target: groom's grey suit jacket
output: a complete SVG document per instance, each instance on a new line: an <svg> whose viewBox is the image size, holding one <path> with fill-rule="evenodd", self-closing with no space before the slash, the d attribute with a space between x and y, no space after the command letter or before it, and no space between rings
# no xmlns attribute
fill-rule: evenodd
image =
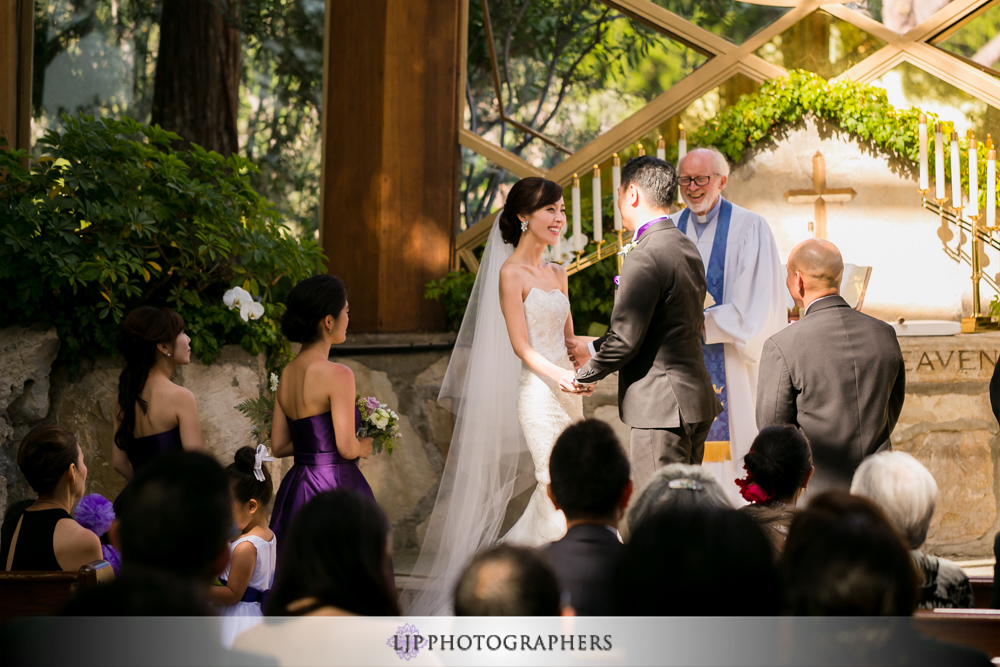
<svg viewBox="0 0 1000 667"><path fill-rule="evenodd" d="M854 471L864 458L889 446L889 439L904 403L905 381L904 362L895 332L890 325L855 310L840 296L830 296L814 302L801 319L775 334L764 343L757 389L756 418L758 429L780 423L800 426L811 443L815 467L814 483L808 488L813 493L829 487L849 488Z"/></svg>
<svg viewBox="0 0 1000 667"><path fill-rule="evenodd" d="M654 429L679 427L681 418L688 424L710 421L722 410L704 362L701 333L703 325L706 290L705 270L697 247L665 217L648 227L623 262L608 334L600 340L598 352L578 372L577 381L591 383L619 370L619 409L621 421L633 428Z"/></svg>

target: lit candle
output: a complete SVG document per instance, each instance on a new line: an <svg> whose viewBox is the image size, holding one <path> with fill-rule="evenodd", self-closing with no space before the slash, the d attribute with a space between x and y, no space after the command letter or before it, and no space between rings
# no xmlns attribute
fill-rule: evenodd
<svg viewBox="0 0 1000 667"><path fill-rule="evenodd" d="M919 134L919 190L924 191L929 190L929 184L927 142L927 131L926 116L922 113L919 117L918 136Z"/></svg>
<svg viewBox="0 0 1000 667"><path fill-rule="evenodd" d="M657 144L656 157L661 160L665 160L665 142L662 136L663 135L659 135Z"/></svg>
<svg viewBox="0 0 1000 667"><path fill-rule="evenodd" d="M968 134L969 149L968 153L969 163L969 205L970 215L977 215L979 211L978 192L978 176L977 145L976 140L971 130Z"/></svg>
<svg viewBox="0 0 1000 667"><path fill-rule="evenodd" d="M593 233L595 242L601 241L603 237L601 186L601 178L599 166L595 163L594 167L592 183L593 189L592 193L594 217L593 218Z"/></svg>
<svg viewBox="0 0 1000 667"><path fill-rule="evenodd" d="M572 209L573 237L571 241L571 247L574 251L579 250L578 245L582 236L581 219L581 202L580 185L578 176L574 172L573 176L572 199Z"/></svg>
<svg viewBox="0 0 1000 667"><path fill-rule="evenodd" d="M613 157L612 178L614 223L614 228L616 232L622 230L622 222L621 213L617 201L620 188L621 174L620 160L618 155L614 152Z"/></svg>
<svg viewBox="0 0 1000 667"><path fill-rule="evenodd" d="M951 136L951 163L952 207L960 210L961 206L962 193L960 183L960 162L959 155L958 136L957 132L952 131Z"/></svg>
<svg viewBox="0 0 1000 667"><path fill-rule="evenodd" d="M937 122L935 126L935 161L936 199L942 202L945 198L945 184L944 155L943 136L941 123Z"/></svg>
<svg viewBox="0 0 1000 667"><path fill-rule="evenodd" d="M987 153L986 173L987 183L986 216L986 225L991 227L995 224L996 201L996 153L992 141L991 136L987 135L986 149Z"/></svg>
<svg viewBox="0 0 1000 667"><path fill-rule="evenodd" d="M686 132L684 129L683 124L679 124L678 158L678 167L680 162L687 154L687 143Z"/></svg>
<svg viewBox="0 0 1000 667"><path fill-rule="evenodd" d="M638 143L637 148L638 152L638 156L645 156L645 150L642 143Z"/></svg>

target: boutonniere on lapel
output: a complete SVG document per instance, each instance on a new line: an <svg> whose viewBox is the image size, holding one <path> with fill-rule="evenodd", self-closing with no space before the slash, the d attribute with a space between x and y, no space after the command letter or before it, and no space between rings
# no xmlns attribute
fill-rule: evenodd
<svg viewBox="0 0 1000 667"><path fill-rule="evenodd" d="M621 257L623 261L628 253L637 246L637 241L633 241L626 244L618 251L617 255ZM613 280L615 288L616 290L620 284L620 275L616 275Z"/></svg>

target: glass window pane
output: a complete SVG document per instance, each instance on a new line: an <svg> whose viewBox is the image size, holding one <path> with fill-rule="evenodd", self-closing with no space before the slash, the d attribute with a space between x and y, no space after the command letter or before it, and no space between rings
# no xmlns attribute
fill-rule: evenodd
<svg viewBox="0 0 1000 667"><path fill-rule="evenodd" d="M600 134L611 129L706 61L707 57L660 34L595 0L573 0L566 2L533 2L516 5L498 0L489 0L488 4L498 62L500 83L507 116L552 139L569 151L575 151ZM566 157L567 152L543 146L538 139L524 141L529 135L513 140L508 135L512 128L501 123L480 2L470 2L470 16L466 90L469 113L465 116L469 129L541 168L550 168Z"/></svg>
<svg viewBox="0 0 1000 667"><path fill-rule="evenodd" d="M954 122L956 131L963 136L971 129L982 142L988 132L994 137L1000 137L1000 111L986 103L907 62L903 62L872 83L885 89L890 103L898 107L915 106L937 115L944 121Z"/></svg>
<svg viewBox="0 0 1000 667"><path fill-rule="evenodd" d="M35 4L35 60L33 64L33 143L47 130L60 124L59 116L64 113L73 114L78 112L115 118L130 117L141 122L149 122L156 57L159 41L159 3L113 2L109 0L82 2L71 0L37 0Z"/></svg>
<svg viewBox="0 0 1000 667"><path fill-rule="evenodd" d="M876 21L883 23L886 27L901 35L921 23L942 7L950 4L951 0L915 0L900 2L896 1L872 0L862 0L858 2L847 2L845 6Z"/></svg>
<svg viewBox="0 0 1000 667"><path fill-rule="evenodd" d="M778 19L789 11L790 7L778 7L731 0L653 0L654 3L688 20L699 27L736 44L741 44L749 38Z"/></svg>
<svg viewBox="0 0 1000 667"><path fill-rule="evenodd" d="M949 37L937 44L938 47L957 55L965 57L975 63L996 71L1000 71L1000 6L994 6L986 12L964 26Z"/></svg>
<svg viewBox="0 0 1000 667"><path fill-rule="evenodd" d="M885 42L850 24L821 11L815 11L758 49L756 54L765 60L788 69L804 69L829 79L844 72L883 46Z"/></svg>
<svg viewBox="0 0 1000 667"><path fill-rule="evenodd" d="M491 212L504 206L506 196L513 184L520 180L517 176L505 170L486 158L463 146L460 146L462 163L459 190L459 219L456 232L460 233L480 220Z"/></svg>

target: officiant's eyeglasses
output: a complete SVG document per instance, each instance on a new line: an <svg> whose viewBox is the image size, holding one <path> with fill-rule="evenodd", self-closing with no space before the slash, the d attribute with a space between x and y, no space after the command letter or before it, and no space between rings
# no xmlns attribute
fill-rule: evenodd
<svg viewBox="0 0 1000 667"><path fill-rule="evenodd" d="M678 184L682 187L687 187L693 182L698 186L704 186L708 184L712 177L720 175L718 174L714 174L710 176L697 176L693 177L683 176L678 178Z"/></svg>

